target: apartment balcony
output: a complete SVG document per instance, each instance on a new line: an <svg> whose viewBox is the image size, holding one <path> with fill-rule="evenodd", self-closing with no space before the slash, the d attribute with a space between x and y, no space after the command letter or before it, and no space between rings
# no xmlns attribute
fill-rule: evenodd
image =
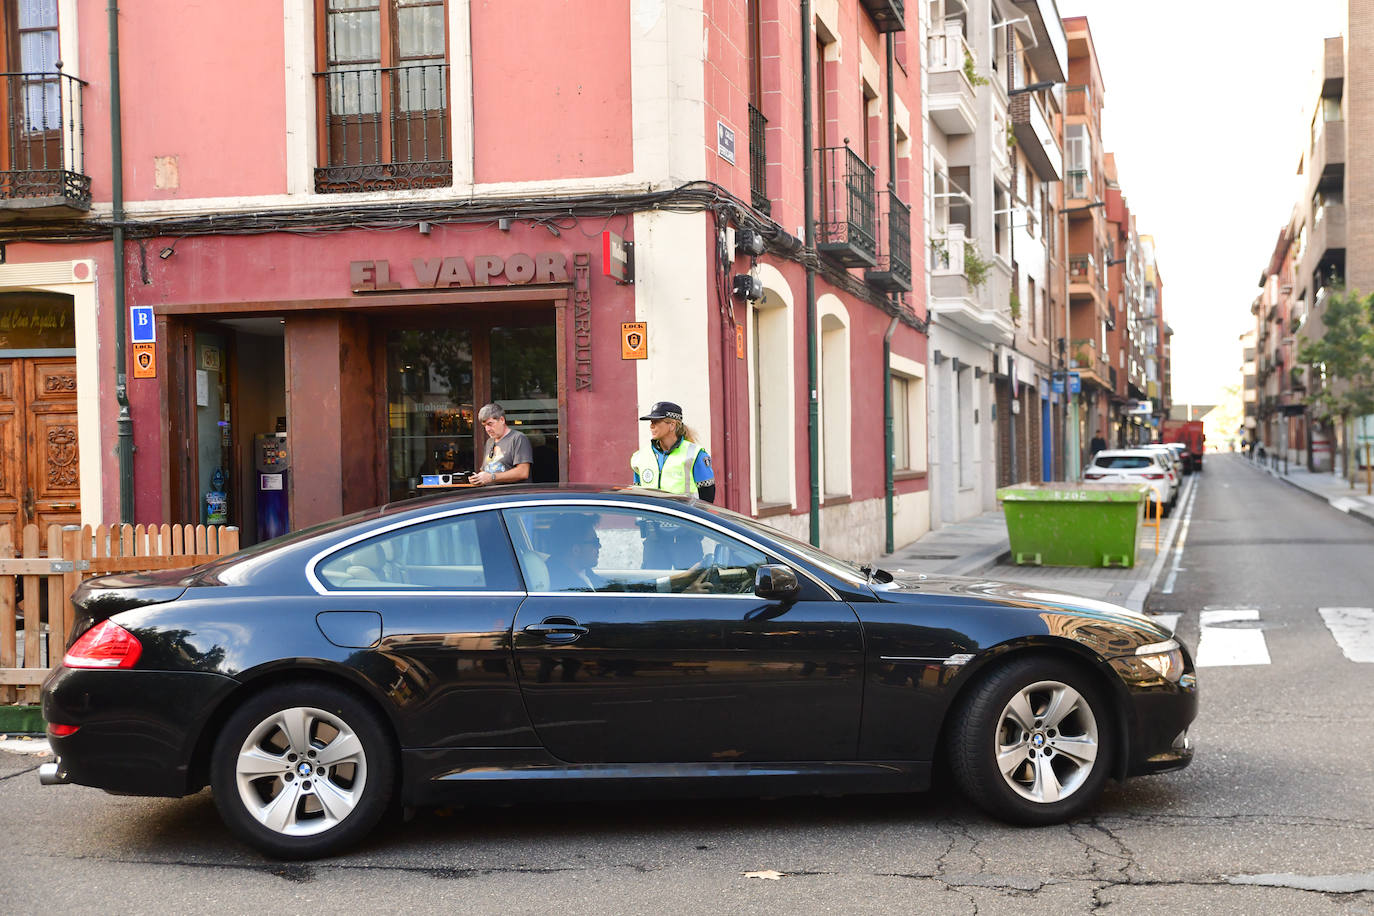
<svg viewBox="0 0 1374 916"><path fill-rule="evenodd" d="M322 164L315 169L316 193L398 190L451 186L453 174L449 133L448 64L420 64L411 66L338 70L316 73L317 105L324 119L321 130Z"/></svg>
<svg viewBox="0 0 1374 916"><path fill-rule="evenodd" d="M1343 92L1343 82L1345 66L1344 55L1344 39L1338 36L1324 39L1323 80L1321 93L1322 97L1340 98Z"/></svg>
<svg viewBox="0 0 1374 916"><path fill-rule="evenodd" d="M861 0L862 5L869 14L879 33L897 32L906 30L903 0Z"/></svg>
<svg viewBox="0 0 1374 916"><path fill-rule="evenodd" d="M911 242L910 231L910 208L890 189L882 193L877 262L876 268L866 271L866 280L872 286L891 292L909 292L912 288Z"/></svg>
<svg viewBox="0 0 1374 916"><path fill-rule="evenodd" d="M1040 179L1044 181L1056 182L1061 180L1063 165L1063 155L1056 136L1038 100L1032 97L1032 93L1023 93L1012 98L1009 105L1009 112L1018 145L1029 161Z"/></svg>
<svg viewBox="0 0 1374 916"><path fill-rule="evenodd" d="M749 120L749 152L751 205L760 212L767 214L772 210L766 187L767 158L766 151L766 129L767 121L759 110L751 104L748 106Z"/></svg>
<svg viewBox="0 0 1374 916"><path fill-rule="evenodd" d="M944 134L953 135L973 133L977 125L975 89L969 77L974 70L974 58L971 50L964 39L962 23L957 20L948 20L928 38L928 89L930 118Z"/></svg>
<svg viewBox="0 0 1374 916"><path fill-rule="evenodd" d="M4 98L4 145L0 149L0 220L66 218L88 213L91 206L91 179L84 172L83 90L86 82L60 72L2 73Z"/></svg>
<svg viewBox="0 0 1374 916"><path fill-rule="evenodd" d="M1320 131L1311 150L1307 171L1309 186L1316 190L1333 190L1343 187L1346 157L1346 125L1344 121L1324 121L1319 123Z"/></svg>
<svg viewBox="0 0 1374 916"><path fill-rule="evenodd" d="M819 219L817 223L817 250L844 267L873 267L877 265L875 179L874 170L847 146L817 149L820 168Z"/></svg>
<svg viewBox="0 0 1374 916"><path fill-rule="evenodd" d="M1094 113L1091 90L1089 86L1080 84L1066 86L1066 116L1071 116L1091 117Z"/></svg>
<svg viewBox="0 0 1374 916"><path fill-rule="evenodd" d="M1055 0L1013 0L1021 14L1027 16L1036 40L1024 50L1039 79L1062 81L1068 72L1068 56L1067 39Z"/></svg>
<svg viewBox="0 0 1374 916"><path fill-rule="evenodd" d="M1064 190L1066 208L1081 207L1083 201L1089 201L1092 196L1092 189L1093 185L1090 171L1086 169L1070 169L1065 173ZM1091 216L1090 210L1080 209L1075 213L1071 213L1070 218Z"/></svg>
<svg viewBox="0 0 1374 916"><path fill-rule="evenodd" d="M1069 260L1069 297L1071 303L1091 301L1100 309L1106 298L1094 257L1088 253L1087 255L1072 255Z"/></svg>
<svg viewBox="0 0 1374 916"><path fill-rule="evenodd" d="M1347 221L1346 209L1343 205L1327 203L1319 207L1314 211L1307 244L1299 256L1300 277L1317 277L1320 284L1327 284L1333 277L1344 278L1346 265Z"/></svg>
<svg viewBox="0 0 1374 916"><path fill-rule="evenodd" d="M998 259L985 260L973 239L966 239L963 225L950 225L944 235L932 238L931 298L928 306L932 314L986 340L1009 345L1013 340L1014 330L1007 295L1010 289L1010 272L999 269ZM998 307L998 302L1008 302L1005 307Z"/></svg>
<svg viewBox="0 0 1374 916"><path fill-rule="evenodd" d="M1107 359L1099 350L1095 341L1090 339L1076 339L1071 342L1070 355L1070 368L1083 376L1084 383L1092 383L1100 387L1114 390L1114 382Z"/></svg>

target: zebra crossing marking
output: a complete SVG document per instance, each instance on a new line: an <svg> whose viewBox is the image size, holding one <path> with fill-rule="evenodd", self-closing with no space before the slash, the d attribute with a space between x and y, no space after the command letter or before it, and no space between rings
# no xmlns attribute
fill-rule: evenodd
<svg viewBox="0 0 1374 916"><path fill-rule="evenodd" d="M1343 653L1350 661L1360 663L1374 663L1374 608L1362 607L1320 607L1318 612Z"/></svg>
<svg viewBox="0 0 1374 916"><path fill-rule="evenodd" d="M1196 668L1209 667L1263 665L1272 664L1262 630L1255 628L1237 628L1226 625L1259 620L1259 611L1255 609L1204 610L1200 614L1201 631L1195 661Z"/></svg>

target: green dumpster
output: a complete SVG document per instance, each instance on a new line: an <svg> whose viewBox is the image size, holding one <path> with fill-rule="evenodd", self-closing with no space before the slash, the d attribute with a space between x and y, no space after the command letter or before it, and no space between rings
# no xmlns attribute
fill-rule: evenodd
<svg viewBox="0 0 1374 916"><path fill-rule="evenodd" d="M1049 482L1040 484L1026 483L998 489L996 494L1005 514L1012 559L1018 565L1078 566L1090 567L1117 566L1129 568L1134 565L1138 529L1150 491L1146 484L1116 484Z"/></svg>

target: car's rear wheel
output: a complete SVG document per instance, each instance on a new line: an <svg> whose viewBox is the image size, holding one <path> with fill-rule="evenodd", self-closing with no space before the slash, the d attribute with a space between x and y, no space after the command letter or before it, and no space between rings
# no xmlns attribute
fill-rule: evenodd
<svg viewBox="0 0 1374 916"><path fill-rule="evenodd" d="M1099 797L1109 772L1112 741L1111 719L1104 695L1092 678L1075 666L1059 659L1029 657L1009 662L972 689L956 711L949 750L952 772L969 799L995 817L1014 823L1040 825L1060 822L1081 813Z"/></svg>
<svg viewBox="0 0 1374 916"><path fill-rule="evenodd" d="M243 841L278 858L310 858L328 854L360 839L374 827L392 801L396 770L394 751L385 723L368 704L347 692L325 684L296 683L274 687L252 697L231 715L212 749L211 784L217 806L228 828Z"/></svg>

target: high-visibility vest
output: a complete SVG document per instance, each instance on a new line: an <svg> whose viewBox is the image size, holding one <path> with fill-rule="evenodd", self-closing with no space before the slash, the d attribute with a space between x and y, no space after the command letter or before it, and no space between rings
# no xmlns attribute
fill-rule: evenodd
<svg viewBox="0 0 1374 916"><path fill-rule="evenodd" d="M631 459L632 469L636 472L641 486L657 489L674 494L697 495L697 482L693 476L693 469L698 455L702 450L701 446L682 438L666 456L661 471L658 464L656 450L650 445L635 452Z"/></svg>

